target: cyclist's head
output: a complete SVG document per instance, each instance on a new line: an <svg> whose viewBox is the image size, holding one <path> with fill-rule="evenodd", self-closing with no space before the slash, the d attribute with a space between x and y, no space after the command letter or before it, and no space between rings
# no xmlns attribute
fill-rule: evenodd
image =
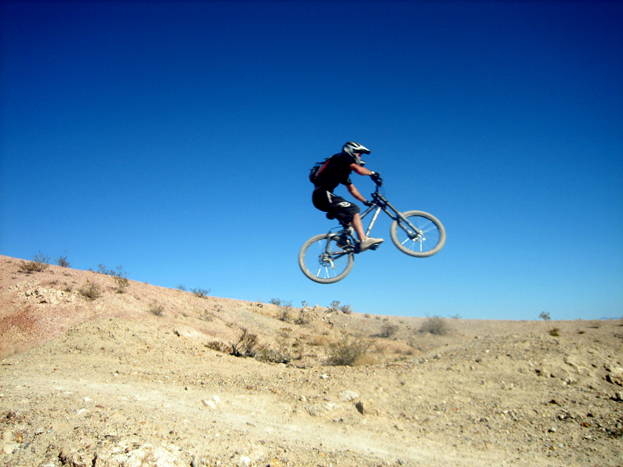
<svg viewBox="0 0 623 467"><path fill-rule="evenodd" d="M357 164L361 166L365 165L364 161L360 159L359 154L369 154L371 150L369 150L360 144L355 142L347 142L343 147L342 152L348 154L353 160Z"/></svg>

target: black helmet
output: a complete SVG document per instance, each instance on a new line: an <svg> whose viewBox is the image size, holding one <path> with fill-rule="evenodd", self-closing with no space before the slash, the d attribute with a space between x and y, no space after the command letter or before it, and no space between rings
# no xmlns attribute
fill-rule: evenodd
<svg viewBox="0 0 623 467"><path fill-rule="evenodd" d="M369 154L371 150L369 150L360 144L355 142L348 142L342 147L342 152L348 154L353 160L357 164L361 166L365 165L365 162L359 158L356 154Z"/></svg>

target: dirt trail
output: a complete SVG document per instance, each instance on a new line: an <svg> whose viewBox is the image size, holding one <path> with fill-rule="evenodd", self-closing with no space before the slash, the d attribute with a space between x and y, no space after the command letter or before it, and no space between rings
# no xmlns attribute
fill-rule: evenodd
<svg viewBox="0 0 623 467"><path fill-rule="evenodd" d="M9 467L112 466L446 466L620 466L623 455L623 329L621 321L528 322L445 320L449 333L442 335L418 333L426 319L343 314L319 307L302 311L269 305L209 297L132 282L120 292L111 276L50 266L41 273L19 273L20 260L0 256L0 328L4 358L0 367L0 465ZM332 343L339 341L346 332L370 343L367 364L352 366L327 366ZM287 364L230 356L231 345L240 335L242 327L257 336L258 355L288 355ZM90 301L78 290L88 283L99 285L101 294Z"/></svg>

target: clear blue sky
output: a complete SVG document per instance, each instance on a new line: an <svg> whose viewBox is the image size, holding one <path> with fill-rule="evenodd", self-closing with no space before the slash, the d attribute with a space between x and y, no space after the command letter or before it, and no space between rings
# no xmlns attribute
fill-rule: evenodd
<svg viewBox="0 0 623 467"><path fill-rule="evenodd" d="M130 2L0 2L0 254L31 260L39 251L53 259L64 255L76 269L123 266L130 279L161 286L211 289L211 295L248 300L280 300L326 305L335 300L350 304L356 312L408 316L456 315L478 319L536 319L543 310L556 319L623 317L623 2L420 1ZM371 148L367 167L382 173L387 196L400 210L424 210L437 216L447 228L447 244L438 255L423 260L402 255L391 243L387 218L372 233L387 240L379 250L358 255L351 275L335 285L320 285L307 280L296 264L299 248L310 237L334 226L312 207L308 169L316 162L336 152L351 139ZM365 196L374 189L370 179L354 176L355 184Z"/></svg>

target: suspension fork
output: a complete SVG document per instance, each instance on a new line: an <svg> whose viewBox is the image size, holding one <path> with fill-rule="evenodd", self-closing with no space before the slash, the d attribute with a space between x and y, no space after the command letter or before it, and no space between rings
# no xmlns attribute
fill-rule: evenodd
<svg viewBox="0 0 623 467"><path fill-rule="evenodd" d="M378 209L383 209L393 221L397 221L399 225L412 240L423 235L423 231L414 226L410 221L388 201L381 195L378 193L372 196L374 197L378 207L375 216L375 220L378 213Z"/></svg>

